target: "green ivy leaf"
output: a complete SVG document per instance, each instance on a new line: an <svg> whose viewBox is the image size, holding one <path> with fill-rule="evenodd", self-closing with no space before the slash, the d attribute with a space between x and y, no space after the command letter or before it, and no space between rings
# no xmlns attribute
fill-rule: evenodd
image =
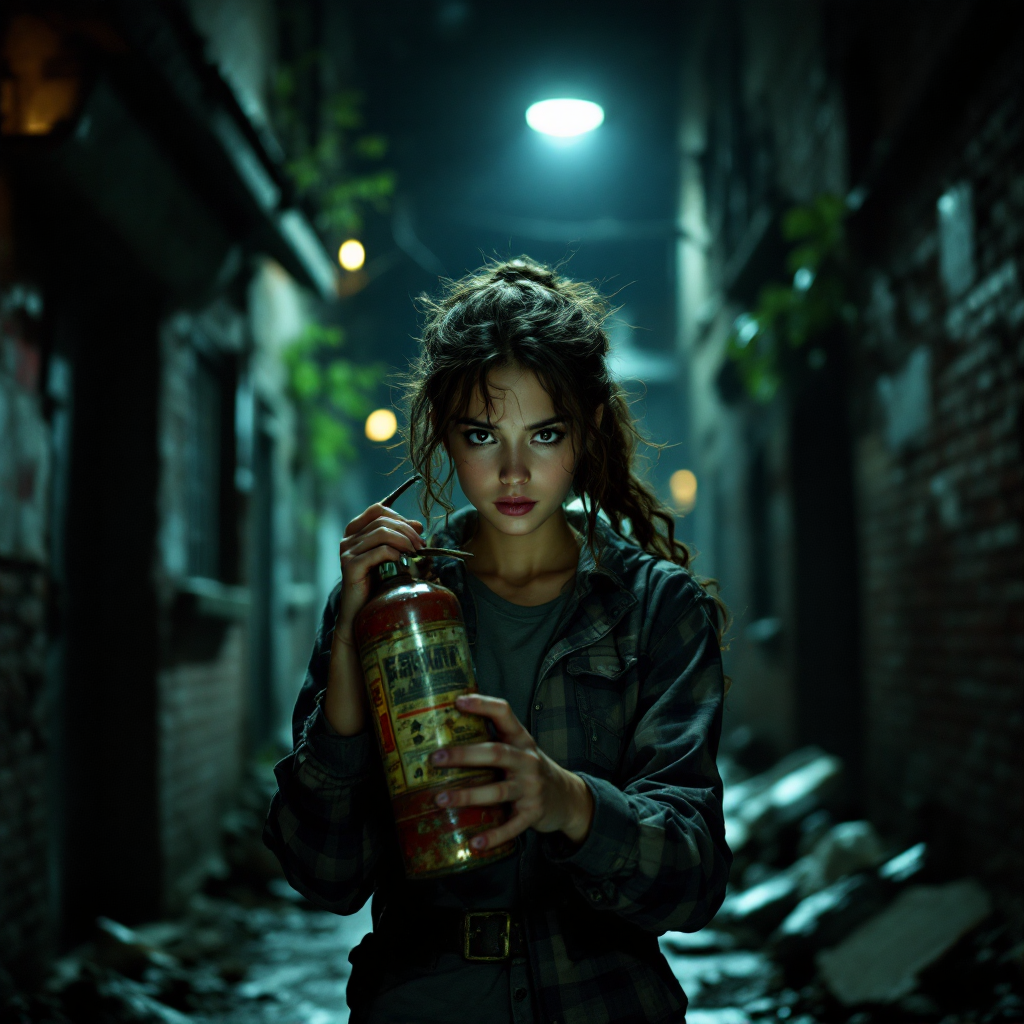
<svg viewBox="0 0 1024 1024"><path fill-rule="evenodd" d="M387 154L388 144L386 137L378 134L372 134L363 136L355 140L353 147L355 154L364 160L380 160Z"/></svg>
<svg viewBox="0 0 1024 1024"><path fill-rule="evenodd" d="M786 352L800 349L829 332L838 324L852 322L857 312L846 299L845 219L847 208L842 197L826 194L817 197L809 205L792 208L783 215L781 227L784 238L794 244L787 256L787 268L795 277L802 268L809 272L794 283L770 283L761 289L756 306L738 318L727 342L727 356L736 362L748 394L757 401L770 401L783 383L785 368L794 366Z"/></svg>

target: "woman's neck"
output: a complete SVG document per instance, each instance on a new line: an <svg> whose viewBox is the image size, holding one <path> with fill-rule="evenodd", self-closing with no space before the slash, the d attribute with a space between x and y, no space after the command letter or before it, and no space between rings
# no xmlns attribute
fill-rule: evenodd
<svg viewBox="0 0 1024 1024"><path fill-rule="evenodd" d="M553 599L576 571L579 555L579 543L562 510L560 509L534 531L525 536L510 536L497 530L482 517L478 517L477 531L465 547L475 555L468 567L493 590L514 601L517 595L522 599L515 603L534 604Z"/></svg>

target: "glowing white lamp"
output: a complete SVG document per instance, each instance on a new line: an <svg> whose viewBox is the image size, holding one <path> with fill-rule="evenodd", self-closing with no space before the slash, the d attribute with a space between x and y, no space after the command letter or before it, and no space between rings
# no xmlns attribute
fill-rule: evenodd
<svg viewBox="0 0 1024 1024"><path fill-rule="evenodd" d="M590 101L568 98L547 99L533 104L526 110L526 121L531 128L540 133L560 138L568 138L585 134L599 127L604 122L604 111L601 106Z"/></svg>
<svg viewBox="0 0 1024 1024"><path fill-rule="evenodd" d="M355 271L360 269L365 261L365 249L361 242L355 239L347 239L339 248L338 257L340 265L347 271Z"/></svg>
<svg viewBox="0 0 1024 1024"><path fill-rule="evenodd" d="M390 409L382 408L369 413L365 425L366 437L372 441L383 442L391 439L397 431L397 420L395 415Z"/></svg>

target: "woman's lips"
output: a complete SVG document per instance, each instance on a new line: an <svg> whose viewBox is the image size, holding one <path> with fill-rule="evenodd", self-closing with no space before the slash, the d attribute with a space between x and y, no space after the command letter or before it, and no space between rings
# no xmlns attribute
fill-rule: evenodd
<svg viewBox="0 0 1024 1024"><path fill-rule="evenodd" d="M513 516L521 516L527 514L534 506L537 502L524 498L504 498L498 500L494 503L500 512L506 515Z"/></svg>

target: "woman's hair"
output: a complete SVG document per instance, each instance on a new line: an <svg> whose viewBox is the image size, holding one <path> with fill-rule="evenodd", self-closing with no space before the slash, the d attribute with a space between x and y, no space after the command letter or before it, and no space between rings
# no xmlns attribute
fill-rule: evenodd
<svg viewBox="0 0 1024 1024"><path fill-rule="evenodd" d="M407 434L411 464L423 478L422 507L428 517L435 503L451 514L450 485L456 469L446 455L445 442L449 425L467 409L476 386L490 409L493 397L486 381L491 371L511 365L533 370L559 413L565 417L577 454L572 490L582 499L586 517L586 541L597 556L597 513L603 512L615 530L648 552L687 568L692 560L687 546L675 537L674 516L632 471L637 446L646 442L634 425L624 393L605 365L610 343L604 325L610 311L603 297L589 284L573 281L525 257L484 267L458 281L447 281L441 298L419 297L425 315L419 356L406 379L409 419ZM720 633L728 616L718 597ZM598 424L597 408L605 407ZM715 581L698 580L704 587Z"/></svg>

